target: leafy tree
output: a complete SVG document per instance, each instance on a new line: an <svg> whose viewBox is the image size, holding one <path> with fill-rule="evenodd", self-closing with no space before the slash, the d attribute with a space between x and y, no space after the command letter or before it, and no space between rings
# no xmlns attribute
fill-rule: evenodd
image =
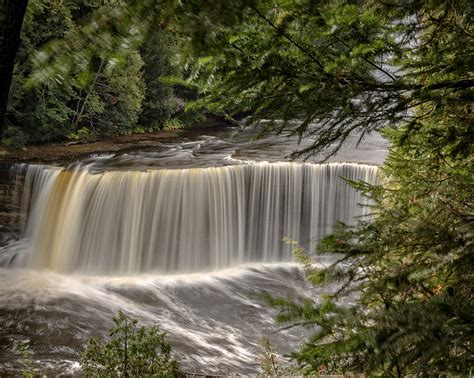
<svg viewBox="0 0 474 378"><path fill-rule="evenodd" d="M180 87L175 90L176 83L171 80L165 81L164 77L174 76L180 79L182 71L177 64L172 62L178 49L174 23L167 26L166 17L177 7L172 1L163 4L152 1L141 0L133 4L123 3L106 6L98 1L89 1L86 9L92 10L85 17L82 10L78 19L82 24L74 31L43 45L33 58L33 69L28 80L31 85L66 86L72 84L79 91L75 113L72 118L73 137L77 137L80 132L91 129L95 134L106 135L117 133L127 133L139 130L159 129L171 124L185 125L201 119L195 113L183 114L182 109L185 102L196 95L194 91ZM121 72L125 75L121 79L122 98L128 100L127 104L121 101L122 106L107 106L111 98L114 105L119 94L110 94L110 82L119 83L115 79ZM116 124L107 119L108 115L115 119ZM135 67L136 72L125 72L130 70ZM145 83L144 87L140 86L140 81ZM139 114L138 125L136 119Z"/></svg>
<svg viewBox="0 0 474 378"><path fill-rule="evenodd" d="M145 84L141 74L143 62L139 54L136 52L129 55L126 63L113 68L109 72L105 71L104 60L99 58L96 70L88 79L87 84L80 83L76 84L77 93L76 108L75 114L71 121L72 130L75 131L83 127L87 128L96 135L116 135L130 132L136 125L141 109L141 105L145 92Z"/></svg>
<svg viewBox="0 0 474 378"><path fill-rule="evenodd" d="M96 339L90 339L82 356L81 364L83 372L86 376L102 377L113 376L137 377L146 376L163 377L180 376L179 365L171 356L171 347L165 340L165 333L161 332L158 326L145 326L138 328L136 320L130 318L121 311L113 319L115 326L109 332L110 339L106 342Z"/></svg>

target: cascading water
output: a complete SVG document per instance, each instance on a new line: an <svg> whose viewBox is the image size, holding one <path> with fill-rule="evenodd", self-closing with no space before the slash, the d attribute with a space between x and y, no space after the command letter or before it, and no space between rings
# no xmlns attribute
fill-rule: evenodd
<svg viewBox="0 0 474 378"><path fill-rule="evenodd" d="M86 165L68 169L32 165L26 168L26 184L25 197L31 197L29 215L24 237L29 241L29 256L25 256L27 266L61 272L108 273L120 273L155 272L166 273L206 271L232 267L251 262L268 262L291 261L291 249L281 241L285 237L296 240L312 250L321 236L327 234L336 222L353 223L356 217L366 214L369 209L359 205L367 202L359 192L350 187L342 178L374 182L377 170L375 166L348 163L316 164L284 163L254 163L214 168L170 169L144 171L107 171L93 174ZM25 259L17 258L15 264L25 264Z"/></svg>
<svg viewBox="0 0 474 378"><path fill-rule="evenodd" d="M261 298L262 289L278 297L307 297L316 299L336 287L316 287L308 283L300 266L292 261L291 250L281 239L289 236L312 251L320 237L328 233L337 221L351 223L371 210L360 205L367 201L341 178L375 182L377 166L351 163L316 164L280 162L296 148L295 141L281 135L252 141L250 136L235 139L232 130L217 131L218 137L202 136L144 149L87 158L66 167L33 165L0 166L0 219L0 376L20 375L19 341L27 341L39 371L54 375L75 375L79 373L80 354L89 336L105 336L119 308L143 324L158 323L166 333L174 353L185 371L213 374L257 374L260 370L256 357L260 352L260 337L267 336L278 353L289 354L308 337L308 328L295 328L279 331L274 312ZM335 159L379 165L386 153L385 143L377 136L356 147L357 138Z"/></svg>

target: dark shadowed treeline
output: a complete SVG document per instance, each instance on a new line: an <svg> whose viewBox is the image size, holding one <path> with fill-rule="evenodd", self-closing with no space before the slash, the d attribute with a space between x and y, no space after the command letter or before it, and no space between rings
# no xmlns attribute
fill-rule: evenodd
<svg viewBox="0 0 474 378"><path fill-rule="evenodd" d="M137 40L117 40L117 46L108 51L98 48L87 56L87 64L74 64L72 71L64 72L64 64L49 68L55 70L56 76L50 80L37 80L46 73L38 68L45 53L53 42L59 40L73 40L82 38L81 33L91 33L91 18L97 17L99 24L101 12L107 16L116 11L112 6L105 6L103 1L82 1L72 0L59 2L50 0L32 0L28 7L21 34L21 41L17 54L8 106L4 143L13 147L19 147L25 144L61 140L90 140L99 137L156 130L169 126L179 126L190 120L177 115L182 109L184 100L178 97L171 85L163 84L161 76L180 75L180 70L170 62L176 51L176 41L172 33L164 30L158 25L145 31L136 30ZM56 51L48 51L56 56L61 55L64 61L73 62L84 53L79 46L77 50L68 52L60 48ZM102 39L107 43L107 35L101 35L94 39Z"/></svg>

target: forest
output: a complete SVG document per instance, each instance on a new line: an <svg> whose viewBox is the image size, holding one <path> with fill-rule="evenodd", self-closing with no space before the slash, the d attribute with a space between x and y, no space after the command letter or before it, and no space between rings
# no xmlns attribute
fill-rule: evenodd
<svg viewBox="0 0 474 378"><path fill-rule="evenodd" d="M121 56L110 49L101 53L100 45L82 64L72 67L65 80L58 82L58 77L42 78L52 67L39 67L44 50L61 48L47 45L59 40L82 38L81 34L92 16L102 13L104 18L113 11L112 7L103 5L103 1L69 1L61 2L53 1L33 1L29 3L21 31L21 42L17 51L3 135L3 145L20 148L28 144L42 143L54 141L89 141L104 137L158 130L168 127L180 127L197 121L201 118L191 112L184 114L184 103L195 96L194 91L161 82L161 77L181 76L183 70L171 62L177 51L177 40L170 31L160 27L148 30L141 41L126 47L126 55ZM82 51L75 51L73 56L63 55L61 59L81 59ZM99 42L91 35L92 44ZM53 75L61 75L60 69ZM104 35L97 38L108 38ZM111 65L112 61L119 63ZM109 43L105 40L100 43Z"/></svg>
<svg viewBox="0 0 474 378"><path fill-rule="evenodd" d="M264 138L291 137L298 143L288 155L272 162L270 153L262 158L271 164L289 163L289 167L270 170L247 188L244 184L259 174L257 162L245 167L246 153L233 154L224 162L191 163L182 156L160 166L160 149L140 160L140 169L149 174L147 185L138 183L139 176L115 178L138 169L128 161L84 169L83 176L73 176L91 161L63 167L72 173L59 179L49 200L40 205L46 215L39 232L26 239L34 241L29 267L41 267L64 274L79 271L149 274L148 265L165 266L174 275L184 269L188 275L254 263L297 262L305 284L322 291L290 290L287 293L261 287L257 281L254 286L278 329L301 331L279 366L267 338L260 359L263 375L366 374L367 376L470 376L474 365L474 3L468 0L0 0L0 124L2 132L1 155L6 159L12 151L54 143L90 143L119 136L194 127L209 117L218 117L229 127L253 131L237 143L256 143ZM159 328L137 328L125 305L115 318L109 345L90 338L82 347L82 372L88 376L178 376L189 371L186 358L183 373L170 355L176 344L182 351L175 358L195 353L171 337L170 348ZM335 163L350 139L358 146L373 135L381 135L387 143L388 153L382 164L377 164L377 180L366 174L344 177L359 197L346 201L354 208L365 205L354 221L342 216L343 210L320 221L331 232L311 233L317 242L308 242L305 229L321 226L315 220L330 197L313 208L304 204L319 188L306 187L306 170ZM77 201L79 218L64 218L68 223L86 219L79 231L72 231L60 220L68 211L44 203ZM0 245L0 275L14 267L4 262L17 249ZM122 217L109 240L92 230ZM182 171L180 178L155 177L154 168ZM93 190L110 199L117 193L117 201L100 207ZM127 352L127 320L138 334ZM36 176L32 182L53 182L61 173ZM288 209L301 202L301 221ZM134 230L129 239L120 239L125 229ZM76 242L58 244L60 234ZM79 248L62 263L60 255ZM323 191L339 190L339 186L321 186ZM328 180L332 171L321 173L320 180ZM227 138L216 151L227 151ZM187 153L187 144L172 147ZM126 180L136 180L120 193ZM245 373L238 366L228 373ZM103 182L96 184L94 177L103 175ZM203 179L184 178L202 173ZM253 147L256 151L267 148L265 144Z"/></svg>

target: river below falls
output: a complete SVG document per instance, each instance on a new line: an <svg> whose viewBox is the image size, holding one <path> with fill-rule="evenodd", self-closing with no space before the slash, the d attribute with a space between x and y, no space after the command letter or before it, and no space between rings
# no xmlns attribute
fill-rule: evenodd
<svg viewBox="0 0 474 378"><path fill-rule="evenodd" d="M174 354L186 372L214 374L258 374L261 338L266 335L282 361L304 341L312 329L297 327L286 329L275 321L276 310L267 306L262 296L263 291L284 298L310 297L317 301L322 293L330 291L335 287L316 288L306 282L302 270L280 244L283 236L305 239L311 249L317 240L342 216L356 217L359 198L343 189L343 181L325 171L319 174L328 181L320 188L309 177L321 155L305 163L287 164L290 154L302 146L284 135L252 140L251 132L231 127L167 144L110 154L86 157L80 161L32 168L27 165L9 167L10 176L0 175L6 189L2 198L4 205L18 200L18 227L4 227L0 245L0 375L18 375L21 369L18 345L22 341L28 342L36 369L47 374L80 375L79 358L87 339L92 336L105 336L112 323L112 318L120 308L143 324L158 324L166 333ZM357 135L330 161L370 164L356 171L373 175L371 166L382 164L387 152L386 142L378 135L371 135L356 147ZM150 184L154 180L169 191L179 191L179 185L187 185L188 191L174 197L162 197L158 207L176 206L176 215L158 213L147 204L155 199ZM126 209L114 217L100 218L112 205L107 201L114 193L133 191L130 201L125 194L117 197L117 205ZM182 240L184 229L190 236L187 244L174 244L157 258L155 252L163 242L170 243L169 232ZM162 219L173 219L175 225L166 235L154 234L150 224L161 224ZM85 226L98 217L110 225L95 233ZM313 195L318 190L337 193L328 197ZM121 238L126 238L107 250L113 238ZM151 269L148 263L135 264L137 258L155 263ZM297 212L287 208L294 202L301 208ZM99 196L80 197L86 193L103 193ZM331 173L341 167L347 170L346 166L329 166ZM108 180L111 173L118 175L118 181ZM125 242L129 243L134 254L128 254ZM154 239L153 248L142 242ZM73 207L65 207L66 203L84 203ZM79 184L83 186L78 194L74 190ZM326 265L330 260L323 258L319 262ZM80 260L87 255L88 265ZM218 203L212 211L209 203ZM233 229L240 236L233 239ZM121 266L112 260L121 259Z"/></svg>

